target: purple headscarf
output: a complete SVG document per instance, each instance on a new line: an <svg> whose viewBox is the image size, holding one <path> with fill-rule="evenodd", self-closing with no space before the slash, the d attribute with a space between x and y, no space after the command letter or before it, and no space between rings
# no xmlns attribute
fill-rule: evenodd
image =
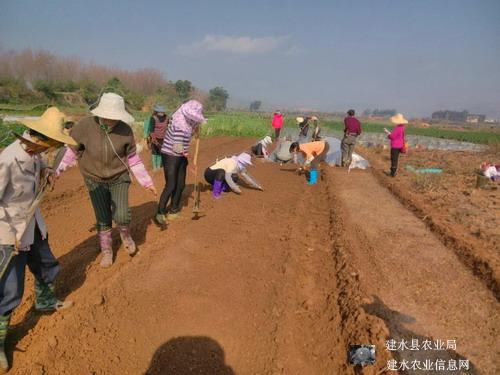
<svg viewBox="0 0 500 375"><path fill-rule="evenodd" d="M185 130L189 131L193 128L199 124L206 123L206 120L203 115L203 105L199 101L195 100L190 100L183 104L182 104L172 116L172 121L171 126Z"/></svg>
<svg viewBox="0 0 500 375"><path fill-rule="evenodd" d="M247 153L241 153L241 154L233 156L232 158L237 161L238 167L241 170L246 169L248 165L249 166L252 165L251 159L251 155Z"/></svg>

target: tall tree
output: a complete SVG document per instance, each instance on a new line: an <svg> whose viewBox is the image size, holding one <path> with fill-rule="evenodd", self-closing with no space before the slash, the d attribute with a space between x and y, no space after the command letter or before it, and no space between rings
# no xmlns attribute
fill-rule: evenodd
<svg viewBox="0 0 500 375"><path fill-rule="evenodd" d="M250 105L249 109L251 110L249 111L258 111L260 109L262 102L259 100L255 100L257 101L253 101Z"/></svg>
<svg viewBox="0 0 500 375"><path fill-rule="evenodd" d="M219 87L219 86L214 88L209 91L209 97L208 99L210 108L211 108L217 111L221 111L226 109L227 103L229 96L228 92L222 87Z"/></svg>
<svg viewBox="0 0 500 375"><path fill-rule="evenodd" d="M179 80L175 82L175 86L178 96L183 100L185 100L189 98L194 90L194 88L189 80Z"/></svg>

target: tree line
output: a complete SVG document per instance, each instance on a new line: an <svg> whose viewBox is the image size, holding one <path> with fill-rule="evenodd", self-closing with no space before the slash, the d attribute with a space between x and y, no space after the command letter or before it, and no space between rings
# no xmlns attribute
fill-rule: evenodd
<svg viewBox="0 0 500 375"><path fill-rule="evenodd" d="M158 102L165 104L169 110L173 110L184 101L190 98L200 100L206 105L208 110L220 111L226 109L229 93L222 87L215 87L207 93L197 88L188 80L169 81L161 71L151 68L129 70L86 62L77 57L60 57L47 51L26 49L21 51L8 51L0 50L0 103L15 104L36 104L41 103L75 105L89 105L95 102L102 92L113 90L124 96L128 105L134 109L148 109Z"/></svg>

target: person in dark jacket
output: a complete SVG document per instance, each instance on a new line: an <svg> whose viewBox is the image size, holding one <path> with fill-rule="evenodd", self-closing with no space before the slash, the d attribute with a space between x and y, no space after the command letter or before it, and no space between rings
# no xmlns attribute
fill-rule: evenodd
<svg viewBox="0 0 500 375"><path fill-rule="evenodd" d="M169 122L169 118L166 114L165 108L158 104L154 107L152 116L144 122L144 135L147 140L148 145L151 150L152 156L152 166L153 170L159 169L163 166L162 162L161 151L162 144Z"/></svg>
<svg viewBox="0 0 500 375"><path fill-rule="evenodd" d="M347 117L345 117L344 122L344 136L341 142L342 157L341 162L342 167L349 167L351 163L352 159L352 155L355 147L357 138L361 133L361 124L355 116L355 111L351 108L347 113Z"/></svg>

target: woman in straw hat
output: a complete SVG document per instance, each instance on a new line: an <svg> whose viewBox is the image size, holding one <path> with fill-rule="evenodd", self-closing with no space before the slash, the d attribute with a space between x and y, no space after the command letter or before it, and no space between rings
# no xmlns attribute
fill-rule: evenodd
<svg viewBox="0 0 500 375"><path fill-rule="evenodd" d="M130 234L131 212L128 199L129 186L131 182L130 171L141 185L156 195L156 191L152 180L139 156L136 152L136 145L133 131L129 124L135 119L125 110L124 98L114 93L104 93L100 99L99 104L90 112L95 116L86 118L75 124L71 131L71 136L76 142L76 146L68 150L59 169L61 171L74 164L77 158L79 167L90 195L96 218L96 224L102 256L100 265L105 268L111 266L113 262L112 241L112 225L113 219L118 226L121 239L127 253L132 256L136 251L136 245Z"/></svg>
<svg viewBox="0 0 500 375"><path fill-rule="evenodd" d="M177 109L172 116L171 122L167 129L161 150L163 162L165 179L166 183L160 198L155 219L157 224L163 226L165 223L165 219L174 220L178 217L182 195L185 186L186 172L188 161L187 157L192 136L199 137L199 125L206 122L203 113L203 105L196 100L188 100ZM170 201L170 208L168 216L166 217L168 201Z"/></svg>
<svg viewBox="0 0 500 375"><path fill-rule="evenodd" d="M152 154L152 167L154 170L162 168L161 147L169 122L169 118L166 114L166 110L162 105L156 104L153 110L153 114L149 119L145 120L144 129L144 134L146 138Z"/></svg>
<svg viewBox="0 0 500 375"><path fill-rule="evenodd" d="M398 113L390 118L391 122L396 125L391 132L384 128L384 130L388 135L388 139L390 140L391 146L390 156L391 160L390 176L395 177L397 172L399 156L402 150L405 146L405 124L409 124L402 114Z"/></svg>
<svg viewBox="0 0 500 375"><path fill-rule="evenodd" d="M49 246L46 225L37 204L37 196L43 189L43 182L51 172L42 158L42 154L50 149L60 147L66 144L76 145L73 139L63 132L66 116L56 108L52 106L39 119L22 121L28 128L22 136L16 135L17 139L0 153L0 250L1 268L4 273L0 280L0 373L7 371L9 367L4 350L5 339L12 311L21 303L24 290L25 269L27 265L35 277L35 311L51 311L64 309L72 305L70 301L62 302L56 298L53 283L59 271L59 265Z"/></svg>

